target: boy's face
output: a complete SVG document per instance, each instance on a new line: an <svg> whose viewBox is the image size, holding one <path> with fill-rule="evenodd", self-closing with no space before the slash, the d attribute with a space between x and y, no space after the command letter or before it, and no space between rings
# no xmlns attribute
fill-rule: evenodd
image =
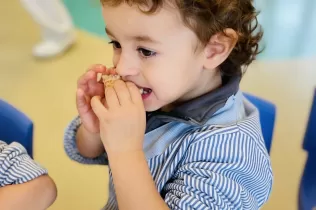
<svg viewBox="0 0 316 210"><path fill-rule="evenodd" d="M135 6L130 6L126 4L122 4L117 7L103 7L103 15L106 26L106 31L113 44L114 52L113 61L118 74L122 76L125 81L130 81L134 83L138 86L144 88L147 93L143 94L143 100L146 111L153 111L173 103L191 99L201 94L207 87L210 80L213 75L204 69L205 54L203 50L196 51L198 40L195 34L189 28L185 27L176 9L162 9L158 12L152 15L147 15L143 13Z"/></svg>

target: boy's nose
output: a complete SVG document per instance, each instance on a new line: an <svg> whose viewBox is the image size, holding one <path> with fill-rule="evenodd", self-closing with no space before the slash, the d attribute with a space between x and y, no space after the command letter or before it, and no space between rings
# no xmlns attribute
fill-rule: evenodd
<svg viewBox="0 0 316 210"><path fill-rule="evenodd" d="M132 62L125 58L121 56L121 57L118 62L116 66L116 71L119 75L123 77L134 76L138 74L139 72L138 68L135 66L134 66Z"/></svg>

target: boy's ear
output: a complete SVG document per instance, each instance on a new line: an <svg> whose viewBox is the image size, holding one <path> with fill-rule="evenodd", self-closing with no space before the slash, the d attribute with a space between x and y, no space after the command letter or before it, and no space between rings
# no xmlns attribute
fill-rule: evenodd
<svg viewBox="0 0 316 210"><path fill-rule="evenodd" d="M238 36L236 32L232 29L227 29L222 33L218 33L214 35L210 38L209 43L205 46L204 51L205 59L204 64L204 68L207 69L214 69L216 68L226 60L235 46L238 40Z"/></svg>

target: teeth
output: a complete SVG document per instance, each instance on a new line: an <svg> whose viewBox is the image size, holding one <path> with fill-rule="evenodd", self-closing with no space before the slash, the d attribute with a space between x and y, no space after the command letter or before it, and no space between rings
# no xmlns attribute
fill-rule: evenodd
<svg viewBox="0 0 316 210"><path fill-rule="evenodd" d="M145 90L142 88L139 89L141 95L142 94L147 94L151 92L147 90Z"/></svg>

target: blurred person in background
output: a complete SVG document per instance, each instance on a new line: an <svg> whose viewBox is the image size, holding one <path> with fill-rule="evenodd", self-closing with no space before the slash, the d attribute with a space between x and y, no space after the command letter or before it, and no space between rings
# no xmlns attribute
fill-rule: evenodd
<svg viewBox="0 0 316 210"><path fill-rule="evenodd" d="M75 34L72 19L69 14L65 6L61 0L21 0L22 4L32 17L41 27L42 39L39 43L34 46L33 51L33 56L40 58L48 58L56 56L64 52L68 49L74 44L75 40Z"/></svg>

